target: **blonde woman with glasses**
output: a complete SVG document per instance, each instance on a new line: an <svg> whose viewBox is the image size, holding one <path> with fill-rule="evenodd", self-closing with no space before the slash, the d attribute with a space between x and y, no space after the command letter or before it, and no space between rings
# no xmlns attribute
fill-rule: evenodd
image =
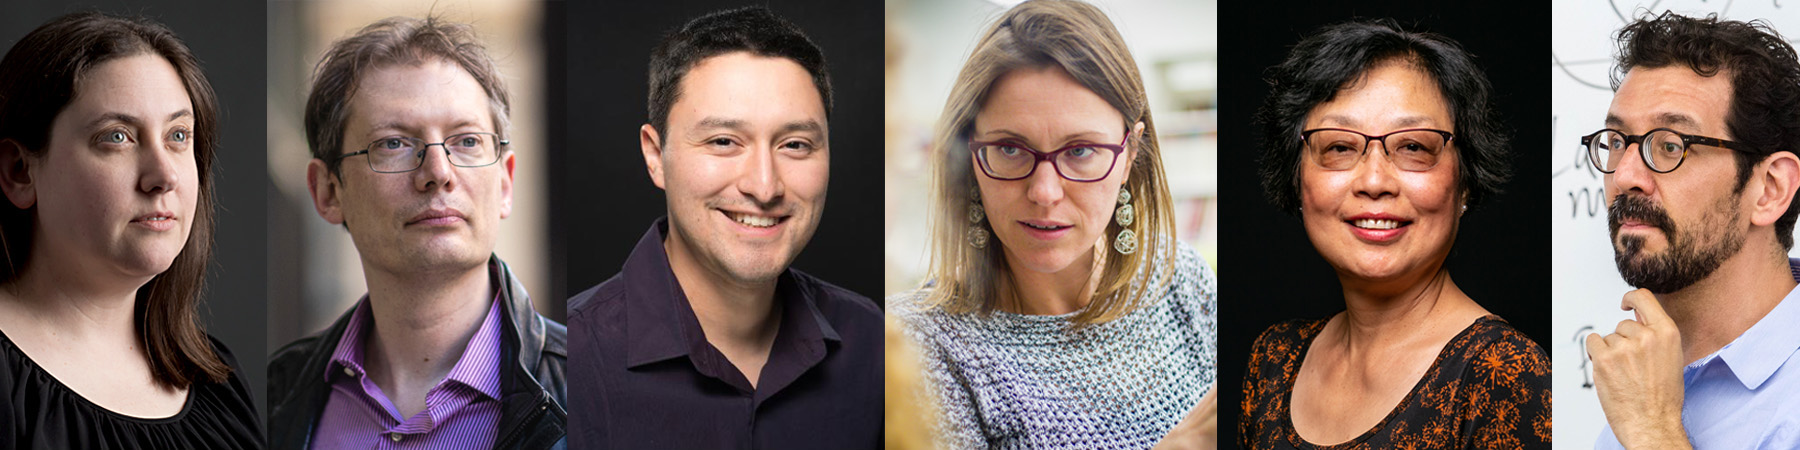
<svg viewBox="0 0 1800 450"><path fill-rule="evenodd" d="M1216 317L1213 273L1192 249L1174 239L1173 208L1157 146L1156 132L1137 66L1113 24L1097 8L1074 0L1028 1L1004 13L982 36L958 77L942 117L935 145L932 258L929 278L921 288L889 297L889 306L921 353L929 398L936 403L941 444L959 448L1127 448L1212 446L1216 403L1210 393L1215 367Z"/></svg>

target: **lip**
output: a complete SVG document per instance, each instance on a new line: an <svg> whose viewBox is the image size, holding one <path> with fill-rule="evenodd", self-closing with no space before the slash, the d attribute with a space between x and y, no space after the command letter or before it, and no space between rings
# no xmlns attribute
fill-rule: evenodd
<svg viewBox="0 0 1800 450"><path fill-rule="evenodd" d="M420 213L410 218L406 224L408 226L418 225L429 226L447 226L466 221L466 216L460 211L454 208L433 208Z"/></svg>
<svg viewBox="0 0 1800 450"><path fill-rule="evenodd" d="M1017 221L1019 227L1025 231L1027 235L1036 239L1048 241L1060 238L1070 233L1074 228L1072 224L1050 220L1023 220ZM1053 229L1045 229L1041 227L1056 227Z"/></svg>
<svg viewBox="0 0 1800 450"><path fill-rule="evenodd" d="M786 224L787 220L791 218L791 214L733 210L720 208L715 210L719 212L719 216L734 230L739 234L750 237L771 237L779 234ZM757 226L740 221L739 217L755 222L772 222L765 226Z"/></svg>
<svg viewBox="0 0 1800 450"><path fill-rule="evenodd" d="M146 228L153 231L166 231L175 229L178 219L173 212L167 211L156 211L138 216L132 219L130 224Z"/></svg>
<svg viewBox="0 0 1800 450"><path fill-rule="evenodd" d="M1409 230L1414 220L1405 217L1386 213L1377 212L1357 214L1344 219L1345 224L1358 239L1371 243L1389 243L1397 240ZM1356 225L1360 221L1391 221L1396 223L1393 229L1366 228Z"/></svg>

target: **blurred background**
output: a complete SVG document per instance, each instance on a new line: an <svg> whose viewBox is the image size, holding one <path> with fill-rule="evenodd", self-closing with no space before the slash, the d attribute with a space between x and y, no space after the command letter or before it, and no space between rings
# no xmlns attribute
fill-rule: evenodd
<svg viewBox="0 0 1800 450"><path fill-rule="evenodd" d="M1619 277L1610 244L1603 176L1586 161L1579 138L1605 127L1604 119L1613 97L1609 77L1614 67L1615 33L1631 20L1668 11L1696 17L1715 13L1728 20L1765 20L1794 45L1800 45L1800 10L1773 2L1711 2L1703 0L1647 1L1585 0L1553 3L1551 10L1550 116L1552 127L1548 142L1538 140L1548 151L1533 160L1550 163L1550 187L1548 198L1552 235L1552 343L1545 347L1552 352L1553 386L1557 397L1553 407L1554 438L1560 448L1591 448L1606 421L1592 385L1592 373L1582 340L1588 332L1611 333L1618 322L1634 316L1618 308L1623 295L1632 289ZM1789 252L1790 257L1800 257L1799 248Z"/></svg>
<svg viewBox="0 0 1800 450"><path fill-rule="evenodd" d="M346 231L321 219L315 211L306 183L306 167L311 159L303 126L304 106L313 68L330 45L375 21L392 16L424 17L431 14L450 21L472 23L504 77L512 98L512 151L516 153L512 216L502 221L495 251L524 283L541 314L562 321L566 294L555 287L552 261L556 253L551 225L548 169L561 139L561 49L564 41L559 2L451 0L399 0L395 1L280 1L267 3L267 138L266 142L268 266L267 352L329 326L367 291L359 257Z"/></svg>
<svg viewBox="0 0 1800 450"><path fill-rule="evenodd" d="M928 265L931 142L936 124L955 79L981 33L1000 13L1022 1L1014 0L887 0L888 57L886 162L885 293L891 294L919 287ZM1164 167L1175 199L1178 237L1193 246L1214 268L1218 268L1217 99L1217 1L1119 0L1088 0L1106 13L1123 37L1139 67L1157 124Z"/></svg>
<svg viewBox="0 0 1800 450"><path fill-rule="evenodd" d="M258 187L269 184L262 168L266 160L258 146L263 142L264 109L258 94L263 91L263 66L261 28L255 18L264 16L264 5L258 2L216 2L208 6L190 1L103 0L74 2L35 0L7 0L0 3L0 48L10 49L21 37L52 19L69 13L94 10L117 15L140 15L165 24L182 39L199 60L217 96L221 111L220 132L213 177L217 202L213 264L208 267L205 290L199 310L207 332L224 343L232 351L259 409L262 405L266 370L265 329L260 318L265 317L265 259L264 244L268 234L261 224L265 206Z"/></svg>

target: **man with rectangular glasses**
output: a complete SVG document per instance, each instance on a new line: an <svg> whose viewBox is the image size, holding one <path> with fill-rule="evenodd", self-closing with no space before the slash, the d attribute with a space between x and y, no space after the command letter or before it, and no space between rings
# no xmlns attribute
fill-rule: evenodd
<svg viewBox="0 0 1800 450"><path fill-rule="evenodd" d="M509 98L502 77L469 26L431 19L389 18L335 43L317 67L304 115L313 158L308 167L308 183L318 214L330 223L342 225L356 246L369 292L327 330L286 345L271 358L269 434L271 448L542 449L564 447L564 327L537 314L521 283L493 252L500 220L510 215L515 155L509 151Z"/></svg>
<svg viewBox="0 0 1800 450"><path fill-rule="evenodd" d="M1620 52L1606 128L1580 139L1592 165L1605 174L1609 224L1617 268L1626 282L1640 289L1624 294L1621 307L1635 312L1635 318L1621 321L1611 335L1589 335L1585 344L1594 367L1594 384L1607 421L1596 448L1663 449L1699 448L1800 449L1800 340L1799 259L1789 259L1796 216L1795 193L1800 184L1800 66L1793 48L1768 25L1666 14L1638 20L1619 31Z"/></svg>

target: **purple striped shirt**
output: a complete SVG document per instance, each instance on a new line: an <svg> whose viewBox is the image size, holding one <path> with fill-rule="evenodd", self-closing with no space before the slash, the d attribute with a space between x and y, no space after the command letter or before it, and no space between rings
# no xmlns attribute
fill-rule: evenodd
<svg viewBox="0 0 1800 450"><path fill-rule="evenodd" d="M480 326L447 376L427 393L426 409L408 418L401 418L396 407L368 375L364 367L364 347L371 316L366 295L358 304L324 374L332 390L315 432L311 447L321 449L482 449L492 447L501 413L499 378L501 343L501 313L497 296Z"/></svg>

